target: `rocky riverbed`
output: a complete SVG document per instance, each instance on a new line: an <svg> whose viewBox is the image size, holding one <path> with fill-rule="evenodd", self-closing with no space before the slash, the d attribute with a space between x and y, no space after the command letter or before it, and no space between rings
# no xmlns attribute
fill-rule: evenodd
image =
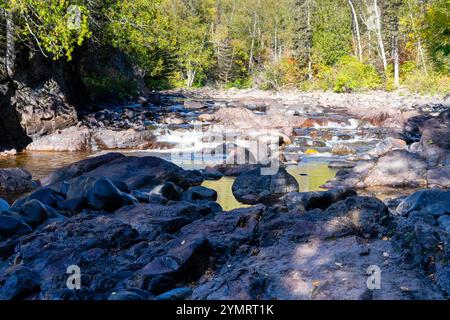
<svg viewBox="0 0 450 320"><path fill-rule="evenodd" d="M449 299L449 290L450 178L450 122L448 100L383 93L356 94L300 93L269 94L260 92L225 92L201 90L196 92L170 91L141 98L123 105L99 106L81 115L78 124L44 135L36 135L25 152L6 151L0 157L0 194L9 201L0 200L0 298L8 299ZM74 265L81 269L81 290L67 289L67 267ZM381 290L368 290L367 281L374 266L382 271ZM263 155L250 141L262 138L262 142L276 141L276 151ZM277 162L276 172L261 175L262 170ZM231 138L223 141L224 132L231 133ZM109 153L113 148L123 153Z"/></svg>

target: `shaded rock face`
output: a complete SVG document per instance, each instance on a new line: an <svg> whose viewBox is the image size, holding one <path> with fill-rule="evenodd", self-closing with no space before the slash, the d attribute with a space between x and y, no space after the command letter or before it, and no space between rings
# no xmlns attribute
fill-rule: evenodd
<svg viewBox="0 0 450 320"><path fill-rule="evenodd" d="M29 191L36 187L36 182L32 181L32 177L30 173L23 169L19 168L8 168L4 169L0 169L0 190L8 192L17 192L17 193Z"/></svg>
<svg viewBox="0 0 450 320"><path fill-rule="evenodd" d="M293 176L287 173L285 168L281 167L275 175L261 175L261 169L256 169L242 174L237 177L232 186L232 191L236 199L244 203L253 204L260 202L274 200L290 192L298 191L299 187L298 183Z"/></svg>
<svg viewBox="0 0 450 320"><path fill-rule="evenodd" d="M411 195L403 200L399 205L396 210L397 214L404 216L408 216L413 212L421 212L425 214L430 215L437 217L450 214L450 191L446 191L435 189L428 189L416 192Z"/></svg>
<svg viewBox="0 0 450 320"><path fill-rule="evenodd" d="M21 149L25 147L31 140L26 134L25 130L23 128L20 124L20 116L11 104L11 88L10 84L6 83L0 83L0 115L1 113L0 122L0 150L10 149L14 148Z"/></svg>
<svg viewBox="0 0 450 320"><path fill-rule="evenodd" d="M446 166L450 165L450 111L447 110L440 113L438 117L426 121L421 129L420 153L428 162L431 166L442 165Z"/></svg>

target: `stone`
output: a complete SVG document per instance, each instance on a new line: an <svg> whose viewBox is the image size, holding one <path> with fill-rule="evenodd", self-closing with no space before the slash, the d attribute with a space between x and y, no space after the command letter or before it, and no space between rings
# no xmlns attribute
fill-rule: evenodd
<svg viewBox="0 0 450 320"><path fill-rule="evenodd" d="M427 184L426 183L427 163L415 154L410 153L405 150L394 150L379 158L374 167L369 172L364 180L365 186L381 186L404 187L415 187Z"/></svg>
<svg viewBox="0 0 450 320"><path fill-rule="evenodd" d="M44 222L48 218L48 214L46 209L42 203L36 199L32 199L25 203L20 209L19 218L25 223L31 227L35 228Z"/></svg>
<svg viewBox="0 0 450 320"><path fill-rule="evenodd" d="M203 200L217 201L217 193L215 190L201 186L194 186L187 191L183 194L183 198L190 201Z"/></svg>
<svg viewBox="0 0 450 320"><path fill-rule="evenodd" d="M446 191L437 189L424 189L426 190L421 190L414 193L403 200L396 209L396 213L402 216L408 216L409 213L413 211L421 211L425 213L429 214L435 217L438 217L446 214L450 214L450 191Z"/></svg>
<svg viewBox="0 0 450 320"><path fill-rule="evenodd" d="M165 182L164 184L157 187L150 192L150 194L155 194L160 195L168 200L170 200L177 201L181 199L183 192L183 190L178 186L171 182Z"/></svg>
<svg viewBox="0 0 450 320"><path fill-rule="evenodd" d="M27 192L31 190L36 187L36 183L32 181L32 177L30 173L24 169L18 168L7 168L3 169L0 169L0 190L8 192L18 193Z"/></svg>
<svg viewBox="0 0 450 320"><path fill-rule="evenodd" d="M133 129L123 130L101 129L93 132L92 138L95 142L100 148L109 150L114 149L126 149L130 148L139 149L144 149L149 147L155 142L155 138L150 130L137 130Z"/></svg>
<svg viewBox="0 0 450 320"><path fill-rule="evenodd" d="M261 194L266 191L269 193L268 200L272 201L290 192L298 192L299 186L295 178L288 173L284 167L280 167L278 171L275 175L261 175L261 169L256 169L238 176L232 186L232 191L237 200L246 203L253 204L262 201ZM248 195L256 196L255 200L249 201Z"/></svg>
<svg viewBox="0 0 450 320"><path fill-rule="evenodd" d="M438 221L438 223L446 232L450 233L450 215L443 215L439 217L437 221Z"/></svg>
<svg viewBox="0 0 450 320"><path fill-rule="evenodd" d="M95 210L104 210L110 212L112 212L125 205L130 204L135 201L129 199L126 194L117 189L113 183L106 178L98 178L82 176L71 183L65 200L76 199L81 197L85 198L88 207Z"/></svg>
<svg viewBox="0 0 450 320"><path fill-rule="evenodd" d="M207 180L217 180L223 177L223 173L213 167L207 167L201 171L202 176Z"/></svg>
<svg viewBox="0 0 450 320"><path fill-rule="evenodd" d="M431 187L446 188L450 188L450 166L437 166L427 171L427 177L426 175L428 186Z"/></svg>
<svg viewBox="0 0 450 320"><path fill-rule="evenodd" d="M334 203L345 199L352 196L356 196L358 194L353 189L347 188L336 188L328 191L314 192L293 192L288 194L283 198L283 202L289 210L297 209L304 210L308 211L314 209L320 209L325 210Z"/></svg>
<svg viewBox="0 0 450 320"><path fill-rule="evenodd" d="M407 145L405 141L403 140L390 137L389 137L377 143L373 152L374 154L378 156L382 156L393 150L405 150L407 149Z"/></svg>
<svg viewBox="0 0 450 320"><path fill-rule="evenodd" d="M336 144L338 145L334 145L331 149L331 152L336 155L349 155L354 154L356 153L356 149L350 145L348 144Z"/></svg>
<svg viewBox="0 0 450 320"><path fill-rule="evenodd" d="M344 161L334 160L336 161L331 161L328 163L328 167L330 168L337 169L350 169L356 166L356 163L349 161Z"/></svg>
<svg viewBox="0 0 450 320"><path fill-rule="evenodd" d="M137 289L138 290L123 290L118 292L114 292L109 296L108 300L117 301L133 301L148 300L148 294L141 290Z"/></svg>
<svg viewBox="0 0 450 320"><path fill-rule="evenodd" d="M161 294L154 299L156 300L185 300L190 297L193 291L191 288L184 287L182 288L177 288Z"/></svg>
<svg viewBox="0 0 450 320"><path fill-rule="evenodd" d="M0 214L0 238L6 239L15 235L23 235L31 232L32 231L31 227L24 223L18 219L16 217L12 216L7 212L7 214Z"/></svg>
<svg viewBox="0 0 450 320"><path fill-rule="evenodd" d="M8 300L25 299L34 294L38 293L41 288L41 280L38 274L28 268L21 266L19 266L14 268L6 275L6 279L0 289L0 298L3 300Z"/></svg>
<svg viewBox="0 0 450 320"><path fill-rule="evenodd" d="M1 198L0 199L0 213L2 213L4 211L8 211L10 208L10 206L8 202Z"/></svg>
<svg viewBox="0 0 450 320"><path fill-rule="evenodd" d="M36 139L30 144L27 146L27 150L32 151L55 151L64 152L87 151L91 149L91 133L89 129L85 127L83 128L73 127L62 129L48 135L42 136Z"/></svg>
<svg viewBox="0 0 450 320"><path fill-rule="evenodd" d="M79 176L95 169L99 167L115 160L120 159L126 157L122 154L118 153L107 153L107 154L85 159L66 166L57 170L52 172L49 176L41 180L42 185L52 185L58 182L67 181L71 179Z"/></svg>

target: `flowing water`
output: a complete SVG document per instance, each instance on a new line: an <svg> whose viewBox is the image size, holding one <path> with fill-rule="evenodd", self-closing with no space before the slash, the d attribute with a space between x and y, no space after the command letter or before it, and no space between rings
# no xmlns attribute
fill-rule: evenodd
<svg viewBox="0 0 450 320"><path fill-rule="evenodd" d="M354 119L348 119L345 115L329 114L307 114L312 120L312 124L304 128L296 128L292 143L283 152L288 172L298 181L301 192L323 190L319 187L335 176L336 170L328 168L329 160L343 160L346 156L338 155L333 150L336 146L344 144L352 149L355 153L360 154L374 147L377 142L384 137L383 128L375 128L364 122ZM205 140L205 135L195 127L198 115L203 112L195 112L184 110L182 105L178 104L171 105L166 113L177 118L183 118L185 122L174 126L153 119L149 123L149 127L158 137L158 141L172 144L175 149L142 151L134 150L118 150L126 155L141 156L153 155L171 161L186 169L201 169L208 165L214 165L223 161L223 155L211 153L201 154L201 159L195 157L194 153L216 148L219 144ZM55 170L69 164L107 151L97 152L23 152L18 155L0 158L0 168L21 167L30 172L35 180L42 179ZM202 185L216 190L218 194L218 202L225 211L245 206L237 201L230 190L235 179L231 177L224 177L216 181L205 181ZM5 194L0 194L10 202L19 195ZM375 195L381 195L383 191L374 191ZM257 114L264 113L260 111L253 111ZM233 141L239 145L241 141ZM184 151L175 154L174 151Z"/></svg>

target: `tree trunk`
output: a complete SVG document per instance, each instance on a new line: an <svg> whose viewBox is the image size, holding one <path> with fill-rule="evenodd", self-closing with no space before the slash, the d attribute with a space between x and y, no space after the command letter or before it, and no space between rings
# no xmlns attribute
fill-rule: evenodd
<svg viewBox="0 0 450 320"><path fill-rule="evenodd" d="M398 43L398 39L397 35L394 35L393 38L393 50L394 70L394 85L396 89L398 89L400 85L399 72L399 62Z"/></svg>
<svg viewBox="0 0 450 320"><path fill-rule="evenodd" d="M374 0L374 11L376 22L376 30L378 42L378 44L383 65L384 71L386 74L387 70L387 63L386 54L383 42L381 26L381 20L379 8L377 2L377 0Z"/></svg>
<svg viewBox="0 0 450 320"><path fill-rule="evenodd" d="M15 75L16 59L15 35L15 29L14 14L9 9L6 13L6 49L5 62L7 74L10 79L13 79Z"/></svg>
<svg viewBox="0 0 450 320"><path fill-rule="evenodd" d="M248 67L249 73L252 73L254 56L253 58L254 53L254 49L256 33L257 21L256 11L254 14L253 29L251 35L251 45L249 57L249 62Z"/></svg>
<svg viewBox="0 0 450 320"><path fill-rule="evenodd" d="M359 25L357 14L353 4L351 0L348 0L349 4L351 8L356 31L357 42L358 52L358 56L360 61L362 61L363 60L362 55L361 41Z"/></svg>
<svg viewBox="0 0 450 320"><path fill-rule="evenodd" d="M311 40L312 42L311 35L311 30L310 11L311 11L310 0L308 0L307 7L307 26L308 38L307 43L308 41L308 49L307 47L308 53L308 80L311 81L312 81L313 77L312 72L312 64L311 51L312 45Z"/></svg>

